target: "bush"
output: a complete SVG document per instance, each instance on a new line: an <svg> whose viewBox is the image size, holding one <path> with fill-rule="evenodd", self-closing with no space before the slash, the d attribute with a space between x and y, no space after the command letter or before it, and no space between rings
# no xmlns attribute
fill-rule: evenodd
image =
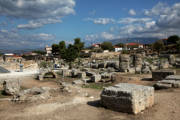
<svg viewBox="0 0 180 120"><path fill-rule="evenodd" d="M101 44L101 48L104 50L107 50L112 51L114 49L112 43L110 42L104 42Z"/></svg>
<svg viewBox="0 0 180 120"><path fill-rule="evenodd" d="M42 61L39 65L40 68L52 68L53 67L53 63L51 62Z"/></svg>

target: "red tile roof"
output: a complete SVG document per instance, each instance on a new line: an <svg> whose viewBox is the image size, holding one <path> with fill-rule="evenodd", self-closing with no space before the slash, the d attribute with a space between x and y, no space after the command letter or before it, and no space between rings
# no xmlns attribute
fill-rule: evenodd
<svg viewBox="0 0 180 120"><path fill-rule="evenodd" d="M136 43L128 43L125 45L132 46L138 45L142 45L144 44Z"/></svg>

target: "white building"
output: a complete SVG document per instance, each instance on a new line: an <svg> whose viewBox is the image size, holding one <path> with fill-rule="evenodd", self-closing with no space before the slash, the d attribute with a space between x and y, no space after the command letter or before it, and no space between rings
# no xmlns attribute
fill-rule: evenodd
<svg viewBox="0 0 180 120"><path fill-rule="evenodd" d="M114 46L114 48L115 52L119 52L123 50L123 48L122 47Z"/></svg>
<svg viewBox="0 0 180 120"><path fill-rule="evenodd" d="M46 52L46 56L51 56L52 54L52 47L50 47L46 46L45 48Z"/></svg>

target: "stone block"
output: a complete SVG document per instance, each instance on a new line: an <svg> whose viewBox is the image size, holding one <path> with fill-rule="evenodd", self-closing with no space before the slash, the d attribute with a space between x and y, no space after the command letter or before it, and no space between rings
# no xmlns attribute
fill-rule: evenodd
<svg viewBox="0 0 180 120"><path fill-rule="evenodd" d="M171 75L175 75L176 73L176 71L174 70L157 70L159 71L154 71L152 72L152 76L153 80L158 81L165 79L167 76Z"/></svg>
<svg viewBox="0 0 180 120"><path fill-rule="evenodd" d="M91 81L94 82L100 82L101 80L101 75L97 74L98 75L94 75L91 77Z"/></svg>
<svg viewBox="0 0 180 120"><path fill-rule="evenodd" d="M168 80L171 80L180 81L180 75L169 75L171 76L168 76L164 79Z"/></svg>
<svg viewBox="0 0 180 120"><path fill-rule="evenodd" d="M111 87L104 88L104 89L101 94L101 104L105 107L112 110L121 112L137 114L142 111L149 107L152 107L154 103L154 89L155 88L146 86L130 84L125 83L121 83Z"/></svg>
<svg viewBox="0 0 180 120"><path fill-rule="evenodd" d="M86 73L85 72L81 72L79 73L78 74L78 78L85 79L86 77Z"/></svg>
<svg viewBox="0 0 180 120"><path fill-rule="evenodd" d="M155 84L154 87L156 90L165 89L167 89L172 88L172 84L167 83L163 83L159 82Z"/></svg>
<svg viewBox="0 0 180 120"><path fill-rule="evenodd" d="M85 75L90 77L96 74L95 72L91 72L87 71L86 73L87 74Z"/></svg>
<svg viewBox="0 0 180 120"><path fill-rule="evenodd" d="M72 82L72 84L79 85L81 85L85 83L81 80L76 80Z"/></svg>
<svg viewBox="0 0 180 120"><path fill-rule="evenodd" d="M61 74L65 77L73 76L72 75L72 71L68 69L63 69L63 74Z"/></svg>
<svg viewBox="0 0 180 120"><path fill-rule="evenodd" d="M5 80L3 83L3 89L6 94L10 95L14 95L18 93L19 93L20 89L20 81L16 79L12 79L14 80Z"/></svg>

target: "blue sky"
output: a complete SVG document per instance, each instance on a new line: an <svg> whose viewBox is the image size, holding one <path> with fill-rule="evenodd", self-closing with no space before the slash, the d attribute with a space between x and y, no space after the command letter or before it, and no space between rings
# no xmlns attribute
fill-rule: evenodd
<svg viewBox="0 0 180 120"><path fill-rule="evenodd" d="M37 48L44 47L46 44L50 45L53 43L57 43L62 40L64 40L68 43L72 43L74 38L79 37L86 43L89 43L129 37L151 37L164 38L167 36L180 33L180 0L15 0L0 0L0 49L16 49Z"/></svg>

